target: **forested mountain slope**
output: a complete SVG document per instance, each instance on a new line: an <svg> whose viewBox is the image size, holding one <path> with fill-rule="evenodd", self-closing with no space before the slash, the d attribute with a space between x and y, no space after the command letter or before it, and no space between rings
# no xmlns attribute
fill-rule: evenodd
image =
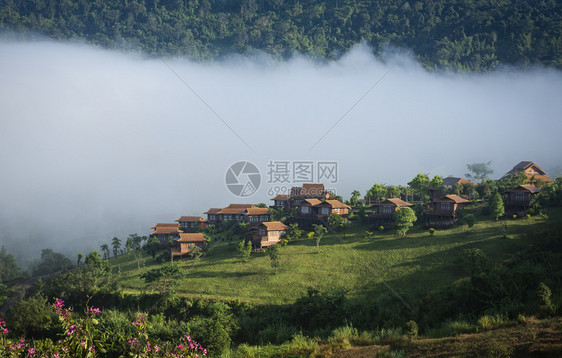
<svg viewBox="0 0 562 358"><path fill-rule="evenodd" d="M357 0L304 1L286 0L45 0L4 0L0 6L0 30L31 34L40 33L56 39L84 39L89 42L111 48L136 48L150 55L178 55L205 60L236 53L246 54L257 49L279 58L288 57L297 52L321 58L336 58L362 39L379 51L387 45L411 49L427 68L449 67L464 70L484 71L496 69L499 65L508 64L523 67L533 64L562 68L562 5L560 1L500 0L495 1L461 0L398 1L394 0L361 1Z"/></svg>

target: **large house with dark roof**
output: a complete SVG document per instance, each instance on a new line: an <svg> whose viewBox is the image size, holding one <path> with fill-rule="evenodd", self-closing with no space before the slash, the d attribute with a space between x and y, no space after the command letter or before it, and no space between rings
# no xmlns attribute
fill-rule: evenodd
<svg viewBox="0 0 562 358"><path fill-rule="evenodd" d="M534 195L540 192L541 190L532 185L529 184L525 185L519 185L518 187L504 191L504 206L506 215L510 216L512 215L523 216L527 214L530 207L531 201Z"/></svg>
<svg viewBox="0 0 562 358"><path fill-rule="evenodd" d="M546 183L551 183L555 181L548 177L546 172L538 165L531 161L521 161L508 172L502 179L510 175L517 174L521 172L524 172L527 178L527 183L535 185L539 182Z"/></svg>

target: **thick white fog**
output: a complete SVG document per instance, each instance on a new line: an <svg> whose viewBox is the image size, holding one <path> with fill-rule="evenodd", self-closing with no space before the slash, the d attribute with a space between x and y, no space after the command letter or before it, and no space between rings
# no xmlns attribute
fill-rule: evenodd
<svg viewBox="0 0 562 358"><path fill-rule="evenodd" d="M225 60L212 63L197 63L182 59L156 60L81 45L50 42L17 42L5 39L0 41L0 244L18 256L37 257L45 246L74 256L78 252L86 253L117 236L123 239L130 233L147 235L155 222L171 222L183 215L200 215L210 207L221 207L233 202L269 202L265 180L268 160L339 161L338 183L329 186L347 199L354 188L362 193L375 182L404 185L418 173L464 176L467 163L491 161L497 179L521 160L533 160L546 169L562 164L562 72L537 68L523 73L509 70L491 74L452 74L427 72L409 56L377 60L366 46L358 46L337 61L319 64L298 56L283 63L266 58ZM242 160L254 162L263 175L262 185L256 195L242 199L230 194L223 179L230 164ZM312 145L387 72L386 76L311 150ZM226 122L243 140L238 138L222 121Z"/></svg>

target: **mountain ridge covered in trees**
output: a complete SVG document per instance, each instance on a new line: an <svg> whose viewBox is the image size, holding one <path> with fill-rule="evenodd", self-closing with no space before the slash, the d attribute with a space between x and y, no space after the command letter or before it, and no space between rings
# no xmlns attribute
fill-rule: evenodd
<svg viewBox="0 0 562 358"><path fill-rule="evenodd" d="M387 46L411 49L427 69L450 68L469 71L490 71L506 64L523 68L534 65L562 68L562 4L557 1L501 0L492 2L475 0L396 1L392 0L373 1L345 0L318 1L272 0L79 0L6 0L0 6L0 31L12 31L28 34L42 34L58 40L83 39L90 43L109 48L139 49L149 56L185 56L193 59L208 60L233 54L246 54L259 49L277 58L287 58L299 52L315 58L337 58L359 42L364 41L378 51Z"/></svg>

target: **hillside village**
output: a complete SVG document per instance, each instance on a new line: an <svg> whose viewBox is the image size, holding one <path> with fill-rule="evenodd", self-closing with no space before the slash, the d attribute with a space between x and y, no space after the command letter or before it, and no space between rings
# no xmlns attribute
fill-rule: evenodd
<svg viewBox="0 0 562 358"><path fill-rule="evenodd" d="M371 227L383 229L392 228L395 223L395 214L403 208L413 207L414 203L406 201L412 192L405 190L394 197L379 196L373 199L369 193L361 200L341 202L341 198L326 190L323 183L305 183L300 187L293 187L288 195L278 195L270 199L272 203L269 208L262 204L242 204L232 203L222 208L211 208L203 213L207 217L191 216L182 216L173 223L157 223L149 236L157 238L162 248L168 248L171 258L185 258L196 247L204 252L207 240L203 232L210 229L220 229L230 225L237 224L237 231L245 237L245 242L251 242L253 251L260 251L284 241L287 237L289 225L295 224L300 228L309 230L315 225L321 225L330 229L329 218L336 216L347 220L354 213L361 213ZM454 177L441 178L437 176L425 187L426 201L422 195L417 200L419 222L427 228L447 228L456 223L460 218L459 214L465 206L478 197L477 188L485 185L462 178ZM554 182L540 166L531 161L521 161L499 180L505 182L507 186L501 193L506 216L523 217L529 213L533 197L540 192L542 185ZM282 216L283 222L272 218ZM412 181L408 186L415 186Z"/></svg>

